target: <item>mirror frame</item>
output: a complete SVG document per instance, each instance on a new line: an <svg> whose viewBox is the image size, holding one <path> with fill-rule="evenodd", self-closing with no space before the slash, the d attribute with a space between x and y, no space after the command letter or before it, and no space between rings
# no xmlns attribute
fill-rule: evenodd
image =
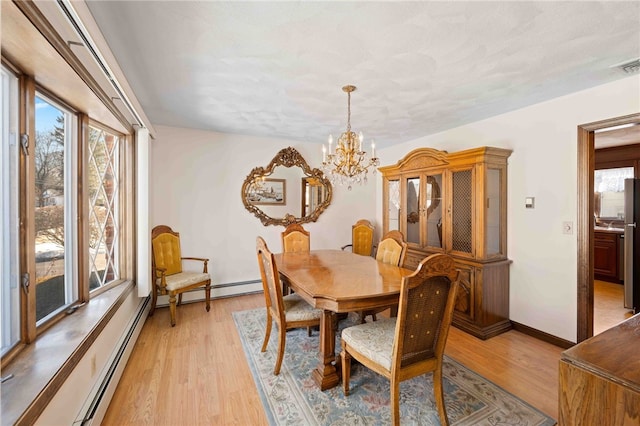
<svg viewBox="0 0 640 426"><path fill-rule="evenodd" d="M294 147L288 147L281 150L276 154L267 167L255 167L247 176L241 188L241 197L245 208L259 218L264 226L273 225L287 226L294 223L303 224L303 223L316 222L318 218L330 204L332 197L332 188L331 184L320 169L310 167L300 153ZM284 218L274 218L269 216L265 213L257 206L248 201L246 195L250 187L257 178L269 177L277 166L291 167L296 166L301 168L306 177L311 177L319 180L324 184L327 189L327 197L311 214L298 218L288 213Z"/></svg>

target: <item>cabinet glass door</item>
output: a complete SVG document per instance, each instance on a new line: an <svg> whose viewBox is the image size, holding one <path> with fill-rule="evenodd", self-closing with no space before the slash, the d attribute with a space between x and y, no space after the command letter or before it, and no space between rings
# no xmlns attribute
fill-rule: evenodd
<svg viewBox="0 0 640 426"><path fill-rule="evenodd" d="M473 217L472 213L473 209L473 173L472 169L464 170L452 172L452 210L451 214L452 224L452 231L451 235L452 241L452 250L460 252L473 254Z"/></svg>
<svg viewBox="0 0 640 426"><path fill-rule="evenodd" d="M442 190L443 186L442 173L426 176L425 202L426 220L426 245L432 247L439 248L443 247L442 235L443 219L442 210L443 212L442 195Z"/></svg>
<svg viewBox="0 0 640 426"><path fill-rule="evenodd" d="M501 169L487 169L486 194L486 228L485 232L486 250L487 256L497 255L502 253L501 246L501 225L500 221L501 201Z"/></svg>
<svg viewBox="0 0 640 426"><path fill-rule="evenodd" d="M394 179L387 182L387 210L388 230L400 230L400 211L401 206L400 201L400 183L399 179Z"/></svg>
<svg viewBox="0 0 640 426"><path fill-rule="evenodd" d="M406 178L406 184L405 188L406 194L406 219L405 236L407 243L420 246L421 242L420 234L421 228L420 224L421 222L421 186L420 184L421 180L419 176Z"/></svg>

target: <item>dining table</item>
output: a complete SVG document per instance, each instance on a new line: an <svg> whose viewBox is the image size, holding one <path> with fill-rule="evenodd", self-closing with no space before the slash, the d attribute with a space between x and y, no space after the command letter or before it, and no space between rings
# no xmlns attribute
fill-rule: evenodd
<svg viewBox="0 0 640 426"><path fill-rule="evenodd" d="M316 368L312 371L312 377L322 391L336 386L340 380L339 358L335 353L336 314L362 311L380 307L397 305L403 277L412 274L413 270L383 263L371 257L340 250L312 250L308 252L296 253L279 253L274 255L277 268L281 278L283 287L289 287L311 305L323 311L319 328L319 361Z"/></svg>

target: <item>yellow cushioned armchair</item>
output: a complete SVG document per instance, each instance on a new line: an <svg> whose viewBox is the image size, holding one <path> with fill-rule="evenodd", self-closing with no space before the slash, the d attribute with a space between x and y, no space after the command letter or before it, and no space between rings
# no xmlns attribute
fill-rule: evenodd
<svg viewBox="0 0 640 426"><path fill-rule="evenodd" d="M374 226L367 219L360 219L352 227L352 243L342 247L342 251L348 247L352 247L352 252L360 255L371 256L373 249Z"/></svg>
<svg viewBox="0 0 640 426"><path fill-rule="evenodd" d="M158 225L152 229L152 276L154 280L154 288L152 292L152 303L149 315L153 315L156 305L158 295L168 295L170 312L171 325L175 327L176 319L176 306L182 303L182 294L189 290L200 287L205 287L206 310L210 311L210 300L211 280L208 271L208 258L182 257L181 252L179 233L172 230L168 225ZM184 260L203 262L203 272L183 271L182 264ZM176 304L176 295L178 299Z"/></svg>

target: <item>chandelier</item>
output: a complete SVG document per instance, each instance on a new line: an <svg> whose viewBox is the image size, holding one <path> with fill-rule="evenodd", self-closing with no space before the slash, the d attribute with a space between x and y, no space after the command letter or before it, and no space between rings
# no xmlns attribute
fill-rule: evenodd
<svg viewBox="0 0 640 426"><path fill-rule="evenodd" d="M348 94L348 114L346 131L342 134L338 140L334 151L332 148L333 140L333 136L329 134L328 143L328 152L324 143L322 148L323 156L322 168L325 173L332 184L347 184L350 191L354 183L362 184L367 182L367 175L369 167L373 167L374 175L380 160L375 155L375 144L373 140L371 142L371 158L367 160L367 154L363 149L362 145L364 137L361 131L357 136L351 129L350 119L351 113L350 105L351 93L357 89L352 85L347 85L341 89Z"/></svg>

